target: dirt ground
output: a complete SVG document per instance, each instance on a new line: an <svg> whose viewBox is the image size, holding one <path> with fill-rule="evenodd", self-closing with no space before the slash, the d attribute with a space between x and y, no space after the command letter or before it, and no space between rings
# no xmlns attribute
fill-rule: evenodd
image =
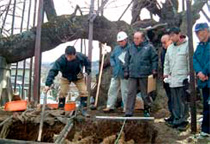
<svg viewBox="0 0 210 144"><path fill-rule="evenodd" d="M196 139L194 135L190 133L190 128L185 132L180 132L166 125L163 119L159 117L154 120L156 121L126 121L125 125L118 142L120 144L151 144L155 143L160 144L186 144L191 143L206 144L210 143L209 139L200 140ZM87 119L79 115L74 122L74 126L71 130L66 139L65 143L70 144L97 144L101 143L106 144L114 144L120 132L121 128L123 124L123 121L105 120L101 120L95 119L95 115L101 115L124 116L120 109L114 112L116 113L106 114L102 113L99 109L99 111L91 111L91 118ZM9 131L6 139L14 139L21 140L36 141L38 134L39 123L30 121L25 121L16 121L9 127ZM43 129L42 142L53 142L56 135L58 135L61 131L65 125L58 121L51 124L45 123ZM0 111L0 121L2 121L7 117L13 114L11 113ZM168 115L167 110L162 110L152 115L157 117L159 112L161 115ZM142 111L136 111L135 114L137 116L142 116Z"/></svg>

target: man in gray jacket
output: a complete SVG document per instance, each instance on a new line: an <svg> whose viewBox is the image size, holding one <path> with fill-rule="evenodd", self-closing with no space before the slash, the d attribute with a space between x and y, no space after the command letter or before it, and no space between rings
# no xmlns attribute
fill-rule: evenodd
<svg viewBox="0 0 210 144"><path fill-rule="evenodd" d="M152 74L153 74L153 77L156 77L157 75L158 60L158 56L152 44L147 40L145 35L141 32L135 32L134 37L134 42L131 46L126 55L125 61L126 59L124 78L129 78L128 87L128 96L125 116L128 117L132 116L133 114L136 98L137 90L138 92L138 87L140 86L141 93L144 103L144 116L150 116L149 112L151 105L151 99L148 95L147 90L148 76Z"/></svg>
<svg viewBox="0 0 210 144"><path fill-rule="evenodd" d="M165 81L167 81L168 82L171 89L171 90L172 112L174 117L173 121L169 123L167 123L171 126L180 130L186 130L189 124L187 120L189 116L189 113L188 104L186 100L186 92L184 88L184 80L186 80L189 74L189 62L188 41L186 37L187 36L183 36L179 28L173 27L175 28L171 28L169 32L171 40L174 42L168 47L167 52L165 57L164 68L164 73Z"/></svg>
<svg viewBox="0 0 210 144"><path fill-rule="evenodd" d="M127 39L128 37L126 33L122 31L118 33L117 38L118 45L115 47L111 54L110 59L110 63L112 67L112 71L113 75L111 81L108 93L107 107L102 111L107 112L111 112L114 110L116 101L117 101L117 97L119 93L119 90L121 90L122 99L123 103L123 111L125 111L127 97L128 89L128 80L124 79L124 73L125 55L126 53L129 48L128 40Z"/></svg>

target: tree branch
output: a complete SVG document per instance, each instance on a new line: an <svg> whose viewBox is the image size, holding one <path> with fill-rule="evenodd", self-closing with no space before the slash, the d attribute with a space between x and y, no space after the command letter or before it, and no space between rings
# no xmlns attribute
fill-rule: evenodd
<svg viewBox="0 0 210 144"><path fill-rule="evenodd" d="M56 11L55 9L53 0L44 0L44 10L46 13L48 21L51 21L53 19L57 16Z"/></svg>
<svg viewBox="0 0 210 144"><path fill-rule="evenodd" d="M59 16L48 22L43 24L42 27L41 47L42 52L49 50L54 48L60 44L68 41L72 41L80 38L84 39L88 39L88 15L82 16L77 16L66 15L62 16ZM34 48L36 31L35 27L30 30L10 37L5 37L0 39L0 51L1 51L0 55L6 58L7 62L10 63L20 61L33 56L34 54ZM127 31L128 33L132 33L132 27L126 23L122 21L116 22L112 22L108 20L104 17L96 17L94 24L94 32L93 39L99 41L103 43L106 43L112 47L115 41L117 32L121 30Z"/></svg>

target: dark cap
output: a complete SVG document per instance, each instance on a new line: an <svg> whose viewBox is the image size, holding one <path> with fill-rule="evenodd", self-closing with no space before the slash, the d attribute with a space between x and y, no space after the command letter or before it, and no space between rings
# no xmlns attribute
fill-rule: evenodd
<svg viewBox="0 0 210 144"><path fill-rule="evenodd" d="M195 28L195 32L197 32L203 30L207 28L208 30L209 27L207 23L200 23L196 24Z"/></svg>
<svg viewBox="0 0 210 144"><path fill-rule="evenodd" d="M180 28L176 27L173 27L168 30L168 34L175 33L175 34L179 34L181 32Z"/></svg>

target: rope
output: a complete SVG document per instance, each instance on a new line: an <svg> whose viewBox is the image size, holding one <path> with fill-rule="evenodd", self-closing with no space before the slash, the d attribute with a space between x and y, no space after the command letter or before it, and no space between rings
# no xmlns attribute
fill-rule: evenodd
<svg viewBox="0 0 210 144"><path fill-rule="evenodd" d="M118 144L118 142L122 133L125 126L126 120L127 119L125 119L122 126L119 134L114 144Z"/></svg>

